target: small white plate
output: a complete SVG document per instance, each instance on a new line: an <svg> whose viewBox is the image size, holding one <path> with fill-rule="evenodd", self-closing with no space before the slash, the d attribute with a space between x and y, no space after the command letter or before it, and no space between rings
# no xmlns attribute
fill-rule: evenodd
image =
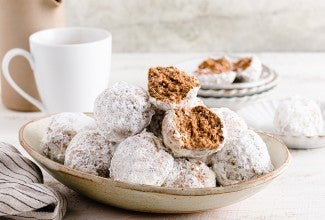
<svg viewBox="0 0 325 220"><path fill-rule="evenodd" d="M222 98L223 97L240 97L257 94L260 93L267 91L277 86L278 82L278 76L274 74L274 78L269 83L259 86L251 88L239 89L220 89L216 90L208 89L201 89L198 91L198 95L208 97Z"/></svg>
<svg viewBox="0 0 325 220"><path fill-rule="evenodd" d="M244 118L244 119L250 127L256 130L262 131L274 134L274 135L283 140L286 145L290 148L299 149L308 149L325 147L325 130L324 128L322 134L315 136L291 136L279 134L275 132L273 125L273 120L275 112L277 107L281 100L274 100L272 101L265 101L252 104L246 106L238 111L237 111L240 116ZM325 117L325 103L319 103L322 113L324 119Z"/></svg>
<svg viewBox="0 0 325 220"><path fill-rule="evenodd" d="M263 85L269 83L273 79L276 74L275 72L268 67L264 65L262 65L263 69L262 70L262 74L259 80L254 82L244 82L240 83L224 84L211 84L201 85L201 88L206 89L240 89L251 88ZM175 65L176 67L185 72L189 74L193 74L199 65L203 61L209 57L214 58L219 58L222 56L210 55L212 56L207 56L186 60L182 62ZM232 60L236 60L240 58L241 57L235 57L227 56Z"/></svg>

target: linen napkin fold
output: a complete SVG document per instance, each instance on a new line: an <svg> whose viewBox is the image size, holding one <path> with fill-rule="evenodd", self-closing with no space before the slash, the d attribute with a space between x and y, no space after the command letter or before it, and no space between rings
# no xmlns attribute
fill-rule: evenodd
<svg viewBox="0 0 325 220"><path fill-rule="evenodd" d="M65 214L67 207L67 199L50 187L43 184L43 176L39 167L33 162L22 155L11 145L1 142L0 143L0 220L2 217L14 219L49 219L58 220L62 219Z"/></svg>

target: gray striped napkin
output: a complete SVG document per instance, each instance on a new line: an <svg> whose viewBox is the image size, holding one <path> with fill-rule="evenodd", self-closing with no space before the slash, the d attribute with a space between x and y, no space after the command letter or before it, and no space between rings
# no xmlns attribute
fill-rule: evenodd
<svg viewBox="0 0 325 220"><path fill-rule="evenodd" d="M57 220L62 219L65 214L67 207L67 202L65 197L64 197L53 189L43 184L43 176L41 171L38 166L28 159L20 154L13 146L2 142L0 142L0 219L4 217L14 219L50 219Z"/></svg>

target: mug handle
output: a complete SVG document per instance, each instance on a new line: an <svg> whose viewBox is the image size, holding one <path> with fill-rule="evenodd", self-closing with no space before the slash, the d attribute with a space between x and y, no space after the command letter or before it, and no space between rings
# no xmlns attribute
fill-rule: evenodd
<svg viewBox="0 0 325 220"><path fill-rule="evenodd" d="M33 58L31 54L27 51L19 48L9 50L5 55L2 61L2 68L3 76L15 91L28 101L34 105L42 112L46 112L46 110L43 104L39 101L25 92L24 90L20 88L12 78L9 72L9 66L11 59L15 57L16 56L22 56L27 59L31 67L32 71L34 71L34 66L35 66Z"/></svg>

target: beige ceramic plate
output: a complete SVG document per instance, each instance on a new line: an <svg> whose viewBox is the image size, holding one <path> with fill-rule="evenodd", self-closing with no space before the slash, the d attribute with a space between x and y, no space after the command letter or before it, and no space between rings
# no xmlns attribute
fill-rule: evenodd
<svg viewBox="0 0 325 220"><path fill-rule="evenodd" d="M225 187L221 187L198 189L185 189L167 188L119 182L85 173L66 167L51 160L45 157L41 154L40 141L49 120L46 118L33 120L22 127L19 134L20 143L29 154L46 170L55 178L62 183L74 190L90 198L106 204L126 209L145 212L166 213L185 213L198 212L223 207L237 202L247 198L258 192L284 171L290 161L290 155L288 150L284 144L271 136L266 134L260 134L266 143L268 147L275 170L267 175L246 182Z"/></svg>

